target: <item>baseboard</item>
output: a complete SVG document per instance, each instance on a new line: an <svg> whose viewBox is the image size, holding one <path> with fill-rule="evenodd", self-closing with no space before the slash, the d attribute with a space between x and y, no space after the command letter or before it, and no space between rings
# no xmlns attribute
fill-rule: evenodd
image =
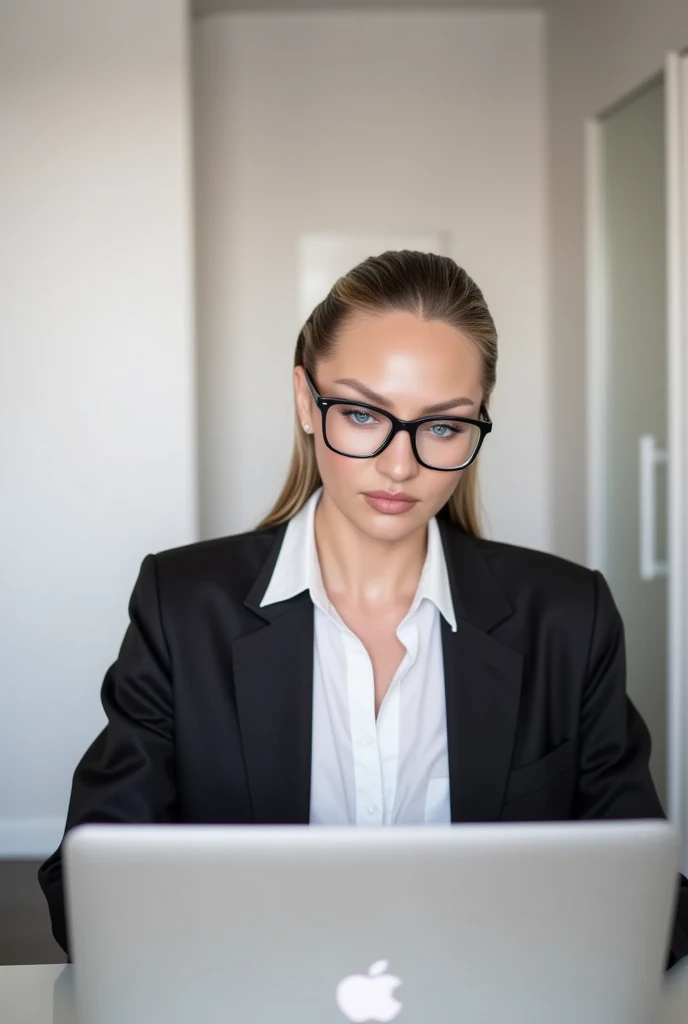
<svg viewBox="0 0 688 1024"><path fill-rule="evenodd" d="M64 829L64 820L59 817L45 817L47 818L0 819L0 859L43 859L55 850L61 841Z"/></svg>

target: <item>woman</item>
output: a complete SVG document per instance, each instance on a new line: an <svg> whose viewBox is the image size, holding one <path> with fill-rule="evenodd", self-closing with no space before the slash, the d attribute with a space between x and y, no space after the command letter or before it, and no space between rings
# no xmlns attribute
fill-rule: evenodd
<svg viewBox="0 0 688 1024"><path fill-rule="evenodd" d="M118 659L106 675L101 696L109 722L76 769L66 828L85 822L392 824L662 817L663 813L648 770L650 739L644 723L625 695L623 626L601 575L541 553L480 539L475 458L492 427L487 408L496 381L496 329L479 288L450 258L392 251L367 260L338 281L300 331L295 356L296 434L289 476L274 508L255 532L196 544L145 558L130 603L130 623ZM58 942L66 948L60 850L39 871ZM688 951L685 902L673 938L672 960Z"/></svg>

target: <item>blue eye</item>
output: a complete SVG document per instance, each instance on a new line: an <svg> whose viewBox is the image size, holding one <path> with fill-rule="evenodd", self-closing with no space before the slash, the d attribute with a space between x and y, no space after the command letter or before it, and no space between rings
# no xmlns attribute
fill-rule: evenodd
<svg viewBox="0 0 688 1024"><path fill-rule="evenodd" d="M433 437L440 439L450 438L462 433L464 429L460 426L455 426L444 423L434 423L426 425L426 431Z"/></svg>
<svg viewBox="0 0 688 1024"><path fill-rule="evenodd" d="M341 409L341 415L351 423L358 426L367 426L378 422L370 412L362 409Z"/></svg>

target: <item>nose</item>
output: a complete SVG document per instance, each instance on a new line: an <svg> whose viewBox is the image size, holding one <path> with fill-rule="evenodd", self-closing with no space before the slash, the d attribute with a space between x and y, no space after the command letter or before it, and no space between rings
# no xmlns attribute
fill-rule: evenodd
<svg viewBox="0 0 688 1024"><path fill-rule="evenodd" d="M406 430L400 430L387 447L377 458L377 467L381 474L394 481L399 482L416 477L421 468L414 455L409 434Z"/></svg>

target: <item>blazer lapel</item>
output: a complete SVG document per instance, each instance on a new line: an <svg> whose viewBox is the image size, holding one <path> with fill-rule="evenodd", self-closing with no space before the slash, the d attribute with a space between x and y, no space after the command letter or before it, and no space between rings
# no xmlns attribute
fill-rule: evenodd
<svg viewBox="0 0 688 1024"><path fill-rule="evenodd" d="M305 824L309 823L312 736L313 608L308 592L304 592L287 601L261 608L260 601L267 587L284 535L282 531L269 558L245 602L246 606L264 621L258 629L236 640L233 645L233 662L237 710L251 798L256 823L264 824Z"/></svg>
<svg viewBox="0 0 688 1024"><path fill-rule="evenodd" d="M489 632L513 612L473 540L456 528L440 523L457 623L457 632L453 633L446 621L442 620L442 635L447 717L447 730L452 822L498 821L510 767L519 709L523 655L491 636Z"/></svg>

